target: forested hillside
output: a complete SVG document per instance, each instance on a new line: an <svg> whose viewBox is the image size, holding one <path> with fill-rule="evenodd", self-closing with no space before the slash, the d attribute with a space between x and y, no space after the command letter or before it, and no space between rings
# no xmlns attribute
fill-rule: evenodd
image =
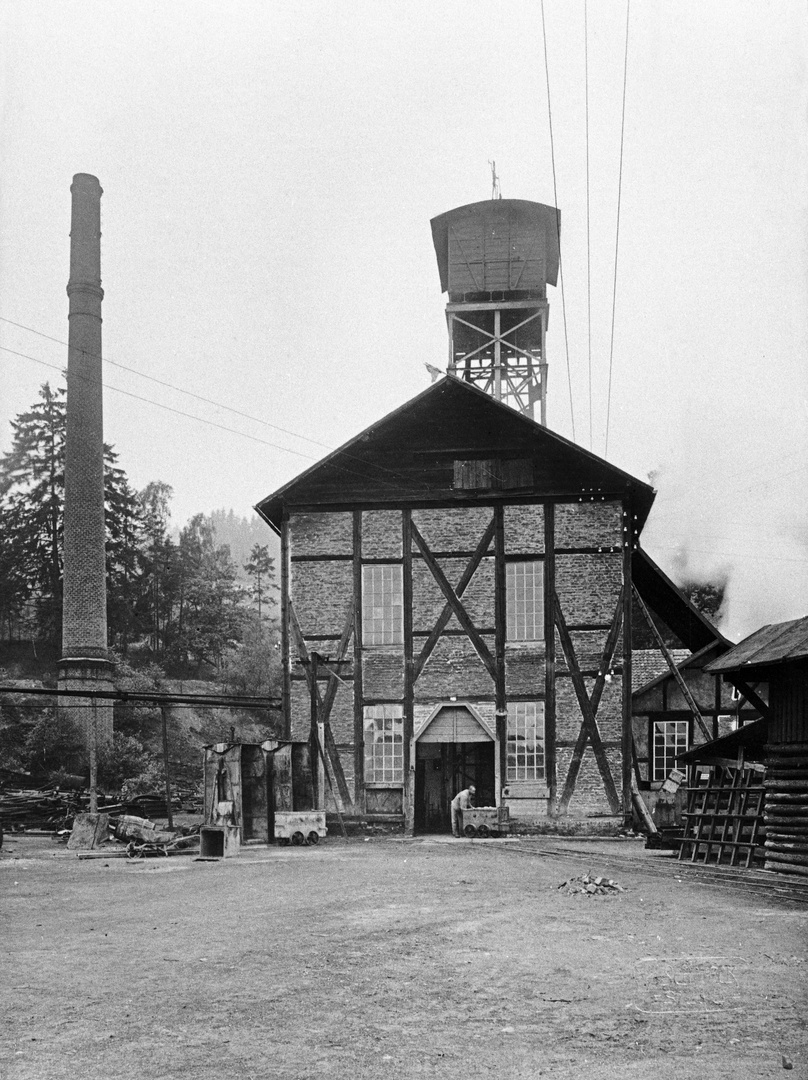
<svg viewBox="0 0 808 1080"><path fill-rule="evenodd" d="M106 495L108 639L119 688L169 689L179 681L202 680L229 694L271 696L277 689L279 669L275 545L269 528L257 518L238 517L233 510L196 515L178 528L171 520L172 487L158 479L134 491L112 447L106 446ZM61 641L65 427L65 390L44 384L36 402L12 422L13 442L0 463L0 679L17 684L21 679L54 686ZM6 696L0 702L0 767L28 770L51 769L76 745L77 735L51 705L37 707ZM117 710L115 750L105 769L109 780L126 772L148 773L154 754L154 716L131 708ZM180 757L198 749L199 740L234 722L230 714L224 718L207 717L194 735L193 721L182 725L185 734L176 747Z"/></svg>

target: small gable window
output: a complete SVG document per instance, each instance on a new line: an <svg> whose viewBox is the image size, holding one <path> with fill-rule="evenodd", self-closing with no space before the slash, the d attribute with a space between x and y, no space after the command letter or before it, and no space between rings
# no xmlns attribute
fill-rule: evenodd
<svg viewBox="0 0 808 1080"><path fill-rule="evenodd" d="M454 464L454 480L453 485L456 490L500 490L522 488L530 488L533 484L533 463L528 459L487 459L461 460L455 459Z"/></svg>

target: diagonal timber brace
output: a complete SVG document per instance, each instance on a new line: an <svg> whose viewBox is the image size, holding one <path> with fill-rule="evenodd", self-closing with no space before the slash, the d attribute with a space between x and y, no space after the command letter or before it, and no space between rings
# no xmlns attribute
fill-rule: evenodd
<svg viewBox="0 0 808 1080"><path fill-rule="evenodd" d="M676 663L675 659L666 645L647 608L635 585L632 585L634 597L665 658L670 670L698 725L706 741L712 741L712 736L709 732L693 695Z"/></svg>
<svg viewBox="0 0 808 1080"><path fill-rule="evenodd" d="M475 649L495 683L497 676L497 667L495 659L467 613L457 594L448 581L437 561L429 549L415 524L411 523L411 534L424 560L442 591L449 607L470 639ZM493 521L489 527L493 536Z"/></svg>
<svg viewBox="0 0 808 1080"><path fill-rule="evenodd" d="M612 812L616 814L621 810L620 801L602 741L596 718L605 684L606 675L611 664L621 628L624 591L621 591L602 656L598 674L590 698L576 657L570 633L567 627L557 594L554 595L554 611L555 623L580 707L583 720L559 803L559 809L565 812L573 795L587 741L591 743Z"/></svg>
<svg viewBox="0 0 808 1080"><path fill-rule="evenodd" d="M322 698L318 686L312 691L311 660L293 605L290 600L289 607L290 627L294 636L299 658L304 668L307 684L311 693L316 693L317 701L317 720L324 725L325 748L328 754L337 784L339 795L347 812L352 809L352 800L330 724L330 717L338 686L338 681L333 672L326 670L330 677L328 686ZM354 609L352 603L348 611L338 647L336 661L343 661L346 656L354 625Z"/></svg>
<svg viewBox="0 0 808 1080"><path fill-rule="evenodd" d="M453 606L447 602L441 614L415 662L413 670L413 681L417 680L453 614ZM495 522L492 518L459 582L455 591L456 598L459 601L486 553L489 549L494 536L495 528Z"/></svg>

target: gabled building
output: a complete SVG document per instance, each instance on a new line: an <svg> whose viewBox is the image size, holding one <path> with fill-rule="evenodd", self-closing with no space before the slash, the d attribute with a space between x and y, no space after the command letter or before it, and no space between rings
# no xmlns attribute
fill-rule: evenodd
<svg viewBox="0 0 808 1080"><path fill-rule="evenodd" d="M512 819L526 823L561 814L625 819L631 810L632 726L631 691L633 585L668 625L679 620L695 642L709 636L709 629L637 545L654 497L652 488L461 380L448 375L261 502L256 509L281 538L284 705L287 738L304 739L319 730L323 748L323 798L349 815L400 822L410 831L448 829L449 798L468 783L476 784L479 804L508 805Z"/></svg>

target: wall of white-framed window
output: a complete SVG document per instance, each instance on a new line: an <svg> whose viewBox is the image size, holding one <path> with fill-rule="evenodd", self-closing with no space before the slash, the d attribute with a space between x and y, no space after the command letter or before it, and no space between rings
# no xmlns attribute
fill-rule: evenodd
<svg viewBox="0 0 808 1080"><path fill-rule="evenodd" d="M364 705L363 719L364 723L364 775L366 784L399 785L403 783L403 705L399 703Z"/></svg>

